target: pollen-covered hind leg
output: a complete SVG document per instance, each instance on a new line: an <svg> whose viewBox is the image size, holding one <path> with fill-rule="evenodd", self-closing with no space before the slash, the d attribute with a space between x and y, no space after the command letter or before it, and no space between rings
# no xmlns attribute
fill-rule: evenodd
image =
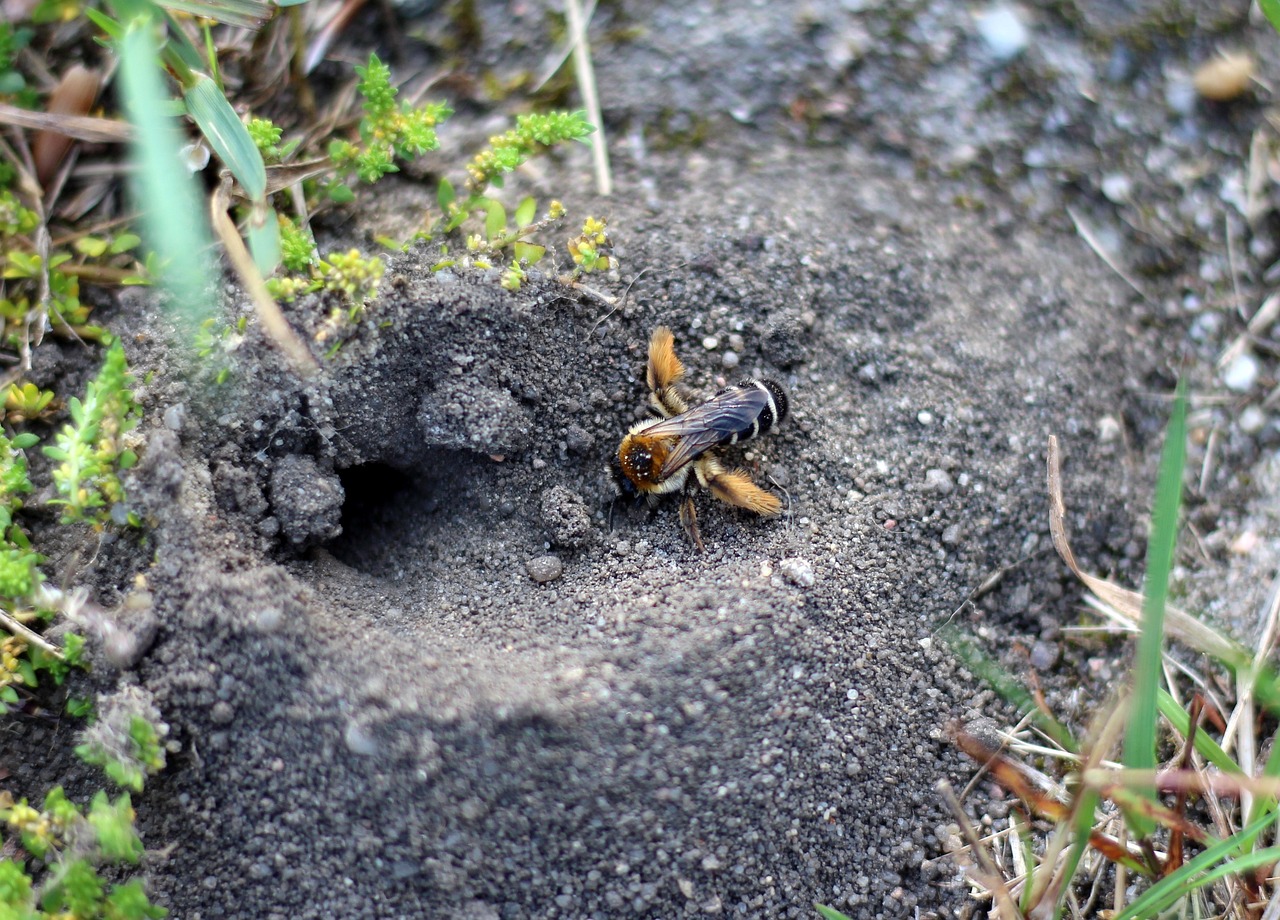
<svg viewBox="0 0 1280 920"><path fill-rule="evenodd" d="M661 326L654 330L650 338L646 381L651 392L651 402L662 415L669 417L688 411L688 405L676 386L686 370L674 352L674 337L669 327Z"/></svg>
<svg viewBox="0 0 1280 920"><path fill-rule="evenodd" d="M680 507L679 518L684 530L691 540L701 552L705 552L705 546L702 540L697 521L697 513L692 496L686 496Z"/></svg>
<svg viewBox="0 0 1280 920"><path fill-rule="evenodd" d="M742 470L720 471L707 477L707 486L715 497L729 504L743 508L765 517L774 517L780 514L782 506L781 500L775 495L757 486L748 473Z"/></svg>

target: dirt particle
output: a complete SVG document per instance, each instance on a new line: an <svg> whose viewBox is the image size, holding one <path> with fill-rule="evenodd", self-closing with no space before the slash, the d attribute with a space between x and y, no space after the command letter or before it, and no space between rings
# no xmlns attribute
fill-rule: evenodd
<svg viewBox="0 0 1280 920"><path fill-rule="evenodd" d="M595 533L588 510L581 496L564 486L556 486L543 491L541 499L541 508L544 525L552 542L557 545L574 548L584 546L594 539Z"/></svg>
<svg viewBox="0 0 1280 920"><path fill-rule="evenodd" d="M571 424L567 428L565 434L565 441L567 449L572 453L579 454L584 454L589 452L594 444L594 439L581 425Z"/></svg>
<svg viewBox="0 0 1280 920"><path fill-rule="evenodd" d="M1056 664L1060 655L1060 649L1057 643L1042 641L1037 641L1032 647L1029 658L1031 666L1039 671L1046 671Z"/></svg>
<svg viewBox="0 0 1280 920"><path fill-rule="evenodd" d="M943 495L951 493L955 487L954 479L944 470L937 468L932 468L925 472L925 490Z"/></svg>
<svg viewBox="0 0 1280 920"><path fill-rule="evenodd" d="M778 570L785 579L794 585L804 588L812 587L816 580L812 565L808 560L797 557L789 557L781 560L778 565Z"/></svg>
<svg viewBox="0 0 1280 920"><path fill-rule="evenodd" d="M271 494L272 504L283 535L296 547L332 539L341 533L341 512L345 493L338 476L321 469L314 459L305 456L290 455L278 462L271 476Z"/></svg>
<svg viewBox="0 0 1280 920"><path fill-rule="evenodd" d="M563 572L563 565L560 559L554 555L548 554L529 559L524 566L530 578L534 581L541 584L552 582L560 578Z"/></svg>

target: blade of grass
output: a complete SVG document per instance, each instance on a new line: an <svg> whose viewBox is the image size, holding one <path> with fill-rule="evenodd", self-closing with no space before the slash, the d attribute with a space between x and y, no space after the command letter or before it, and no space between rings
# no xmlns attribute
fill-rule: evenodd
<svg viewBox="0 0 1280 920"><path fill-rule="evenodd" d="M1258 0L1258 5L1275 30L1280 33L1280 0Z"/></svg>
<svg viewBox="0 0 1280 920"><path fill-rule="evenodd" d="M1179 382L1162 452L1157 484L1152 528L1148 546L1142 626L1138 641L1130 716L1126 729L1123 750L1123 763L1129 769L1154 769L1156 764L1157 694L1162 669L1163 627L1169 577L1177 536L1183 472L1185 465L1186 400L1185 385ZM1126 811L1126 819L1137 837L1147 838L1155 829L1155 821L1136 811ZM1152 789L1140 793L1154 802L1156 793Z"/></svg>
<svg viewBox="0 0 1280 920"><path fill-rule="evenodd" d="M266 172L262 157L243 123L214 81L204 74L195 73L195 82L183 91L188 111L218 157L230 170L249 198L255 201L262 201L266 186Z"/></svg>
<svg viewBox="0 0 1280 920"><path fill-rule="evenodd" d="M1280 860L1280 846L1264 849L1215 866L1232 854L1248 848L1256 837L1276 818L1272 815L1265 815L1252 822L1237 834L1208 848L1174 872L1159 881L1130 904L1115 920L1137 920L1153 916L1190 892L1230 874L1238 874Z"/></svg>
<svg viewBox="0 0 1280 920"><path fill-rule="evenodd" d="M1001 697L1023 713L1030 713L1036 725L1065 750L1075 754L1081 750L1067 727L1038 705L1033 697L1019 682L959 631L949 627L940 630L939 635L952 651L974 675L991 686Z"/></svg>
<svg viewBox="0 0 1280 920"><path fill-rule="evenodd" d="M194 178L180 162L181 136L173 119L166 114L170 98L165 87L148 7L142 4L120 4L136 12L127 22L120 43L120 90L127 117L136 130L132 154L135 166L131 174L133 193L142 212L144 235L163 263L162 282L173 295L174 309L194 327L212 311L208 253L212 245L203 222L191 218L202 212Z"/></svg>
<svg viewBox="0 0 1280 920"><path fill-rule="evenodd" d="M1239 767L1205 731L1197 731L1194 741L1195 750L1224 772L1237 774L1241 772ZM1160 712L1179 734L1186 738L1190 730L1190 715L1173 698L1165 689L1159 688L1157 695L1157 705Z"/></svg>

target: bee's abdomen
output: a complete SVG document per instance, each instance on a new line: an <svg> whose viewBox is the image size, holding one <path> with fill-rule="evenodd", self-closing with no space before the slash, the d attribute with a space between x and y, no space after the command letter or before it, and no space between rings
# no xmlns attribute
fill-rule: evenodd
<svg viewBox="0 0 1280 920"><path fill-rule="evenodd" d="M737 389L744 390L756 389L763 392L766 397L765 406L752 422L728 437L722 443L733 444L762 436L771 430L787 416L789 407L788 395L780 384L770 379L747 379L738 384Z"/></svg>

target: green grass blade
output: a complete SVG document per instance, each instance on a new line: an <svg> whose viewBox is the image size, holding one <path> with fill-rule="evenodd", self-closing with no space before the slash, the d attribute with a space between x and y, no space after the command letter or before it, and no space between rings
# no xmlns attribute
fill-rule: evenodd
<svg viewBox="0 0 1280 920"><path fill-rule="evenodd" d="M170 96L166 90L151 19L140 5L128 4L129 8L144 13L128 19L120 43L119 86L124 109L137 134L131 153L134 166L131 183L133 194L142 213L143 234L164 265L161 281L172 294L176 313L195 323L212 312L210 280L207 268L211 249L204 208L193 177L181 163L179 151L183 139L173 118L166 114Z"/></svg>
<svg viewBox="0 0 1280 920"><path fill-rule="evenodd" d="M1115 920L1142 920L1152 917L1195 889L1209 884L1229 874L1238 874L1280 860L1280 847L1264 849L1224 863L1232 854L1246 850L1263 830L1276 819L1274 815L1265 815L1252 822L1238 833L1213 845L1155 884L1130 904Z"/></svg>
<svg viewBox="0 0 1280 920"><path fill-rule="evenodd" d="M1280 776L1280 729L1272 739L1272 748L1262 772L1263 777L1275 779ZM1274 813L1278 802L1274 796L1258 796L1253 802L1249 816L1250 822L1260 817L1265 813Z"/></svg>
<svg viewBox="0 0 1280 920"><path fill-rule="evenodd" d="M1259 6L1266 17L1276 31L1280 33L1280 0L1258 0Z"/></svg>
<svg viewBox="0 0 1280 920"><path fill-rule="evenodd" d="M274 4L260 0L162 0L160 5L169 10L180 12L242 28L257 29L274 14Z"/></svg>
<svg viewBox="0 0 1280 920"><path fill-rule="evenodd" d="M1138 640L1130 718L1126 728L1122 761L1129 769L1152 770L1156 765L1157 692L1160 687L1164 616L1169 578L1177 536L1183 472L1185 466L1186 400L1184 384L1179 383L1161 457L1147 557L1142 627ZM1154 831L1155 823L1149 817L1130 811L1125 816L1136 837L1146 837ZM1155 789L1142 791L1144 797L1155 800Z"/></svg>
<svg viewBox="0 0 1280 920"><path fill-rule="evenodd" d="M813 904L814 907L825 920L851 920L846 915L839 911L821 904Z"/></svg>
<svg viewBox="0 0 1280 920"><path fill-rule="evenodd" d="M985 682L1021 713L1032 713L1035 724L1065 750L1076 755L1080 752L1080 746L1066 726L1041 709L1030 693L1011 675L959 631L949 628L943 628L939 635L965 667L981 680Z"/></svg>
<svg viewBox="0 0 1280 920"><path fill-rule="evenodd" d="M281 263L281 246L279 222L274 208L267 207L262 212L262 216L252 215L246 225L246 236L255 265L264 277L270 277Z"/></svg>
<svg viewBox="0 0 1280 920"><path fill-rule="evenodd" d="M1198 729L1195 736L1194 747L1199 753L1225 773L1232 774L1242 774L1242 770L1204 730ZM1185 738L1190 732L1190 716L1173 698L1165 689L1159 688L1157 696L1157 705L1162 716Z"/></svg>
<svg viewBox="0 0 1280 920"><path fill-rule="evenodd" d="M184 97L188 110L215 153L228 168L249 197L256 202L262 200L265 194L266 180L265 166L260 152L250 136L247 129L215 82L206 75L197 73L193 84L184 91Z"/></svg>

